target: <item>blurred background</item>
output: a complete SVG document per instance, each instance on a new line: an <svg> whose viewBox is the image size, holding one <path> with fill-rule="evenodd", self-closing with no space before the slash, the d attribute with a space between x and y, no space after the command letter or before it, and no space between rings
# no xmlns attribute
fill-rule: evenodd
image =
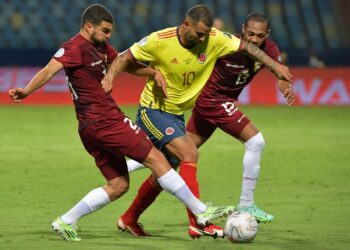
<svg viewBox="0 0 350 250"><path fill-rule="evenodd" d="M15 75L15 79L23 79L16 83L23 86L32 75L17 78L18 74L26 75L25 71L21 70L8 75L8 70L13 70L12 66L35 66L40 67L46 64L63 42L75 35L79 31L82 11L89 5L93 3L99 3L104 5L114 14L116 21L115 29L111 41L113 46L122 51L151 32L167 27L180 25L187 10L192 6L199 3L208 5L218 19L221 29L233 33L240 33L242 24L249 13L254 12L264 13L270 19L271 31L270 38L280 46L285 63L290 66L319 68L332 67L346 67L345 71L340 75L348 78L346 71L349 64L350 50L350 1L346 0L205 0L201 1L189 0L104 0L97 1L83 0L14 0L8 1L0 0L0 66L5 67L0 69L0 93L11 86L5 83ZM62 91L58 84L56 87L52 86L50 90ZM349 85L346 81L344 89L349 93Z"/></svg>
<svg viewBox="0 0 350 250"><path fill-rule="evenodd" d="M224 30L234 33L239 33L243 22L248 14L252 12L266 13L271 22L271 38L289 55L288 60L289 65L305 65L311 55L319 57L327 65L345 65L349 63L350 47L350 1L344 0L206 0L202 1L188 0L104 0L97 1L83 0L13 0L9 1L1 0L0 11L0 51L2 59L0 63L4 65L39 65L43 64L62 43L79 31L82 10L92 3L100 3L109 8L116 18L116 28L112 37L111 43L120 50L124 50L132 44L153 31L180 24L188 8L198 3L206 4L211 8L215 15L224 21Z"/></svg>

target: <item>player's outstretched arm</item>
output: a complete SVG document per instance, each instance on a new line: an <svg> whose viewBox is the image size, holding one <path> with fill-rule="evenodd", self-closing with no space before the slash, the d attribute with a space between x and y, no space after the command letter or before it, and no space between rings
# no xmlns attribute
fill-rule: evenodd
<svg viewBox="0 0 350 250"><path fill-rule="evenodd" d="M25 88L18 88L10 89L8 93L9 93L10 98L15 102L21 102L21 100L25 98L33 92L38 89L44 85L58 72L62 69L63 69L63 64L54 59L51 59L48 64L35 75Z"/></svg>
<svg viewBox="0 0 350 250"><path fill-rule="evenodd" d="M295 101L295 95L294 93L292 84L289 82L281 80L278 81L278 86L280 91L283 95L287 102L288 106L292 106Z"/></svg>
<svg viewBox="0 0 350 250"><path fill-rule="evenodd" d="M104 89L105 93L109 93L112 91L113 87L113 81L116 76L121 72L125 70L126 70L126 68L133 60L132 56L127 52L129 51L125 51L121 53L113 60L113 61L109 67L107 73L101 82L102 88Z"/></svg>
<svg viewBox="0 0 350 250"><path fill-rule="evenodd" d="M271 69L278 79L283 80L284 80L291 83L292 81L292 76L290 72L289 71L288 67L284 66L285 65L280 64L271 58L263 51L249 42L244 42L243 46L243 50L249 55L253 57L254 59L259 61Z"/></svg>

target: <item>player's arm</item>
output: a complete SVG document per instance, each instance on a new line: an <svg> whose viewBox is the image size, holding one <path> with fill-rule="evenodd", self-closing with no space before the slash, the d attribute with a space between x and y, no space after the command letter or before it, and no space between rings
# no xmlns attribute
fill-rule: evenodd
<svg viewBox="0 0 350 250"><path fill-rule="evenodd" d="M280 64L271 58L263 51L257 47L250 43L242 40L240 41L243 43L242 48L249 56L253 57L254 60L258 60L266 66L271 69L271 71L275 74L278 79L286 81L291 83L292 81L292 76L290 72L289 71L288 67L284 66L285 65Z"/></svg>
<svg viewBox="0 0 350 250"><path fill-rule="evenodd" d="M107 73L101 82L102 87L106 93L110 93L112 91L114 78L123 71L126 70L127 66L133 61L132 55L127 52L129 51L125 51L123 52L118 54L118 56L113 60L108 69Z"/></svg>
<svg viewBox="0 0 350 250"><path fill-rule="evenodd" d="M135 62L130 63L127 65L125 70L129 73L134 75L147 77L154 80L157 83L158 87L161 87L163 92L164 97L167 98L166 83L165 79L161 72L157 71L157 70L150 67L149 66L139 62L133 61Z"/></svg>
<svg viewBox="0 0 350 250"><path fill-rule="evenodd" d="M279 80L278 82L278 86L280 91L283 95L287 102L288 106L292 106L295 101L295 96L292 85L291 83L283 80Z"/></svg>
<svg viewBox="0 0 350 250"><path fill-rule="evenodd" d="M49 80L53 78L54 75L62 69L63 69L63 64L54 59L51 59L48 64L35 75L25 88L18 88L10 89L9 91L9 95L11 99L15 102L21 102L21 100L25 98L33 92L41 87L46 84Z"/></svg>

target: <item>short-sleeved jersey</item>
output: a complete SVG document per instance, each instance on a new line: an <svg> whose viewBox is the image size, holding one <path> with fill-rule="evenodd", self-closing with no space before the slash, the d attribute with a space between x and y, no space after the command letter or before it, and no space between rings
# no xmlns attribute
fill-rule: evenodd
<svg viewBox="0 0 350 250"><path fill-rule="evenodd" d="M243 52L239 52L219 59L216 63L213 71L207 83L203 89L198 99L197 103L201 103L204 105L208 102L208 98L212 99L225 100L229 99L232 100L237 100L239 95L246 85L247 86L253 78L264 66L263 64L252 59ZM280 52L276 44L267 38L260 48L269 56L280 63Z"/></svg>
<svg viewBox="0 0 350 250"><path fill-rule="evenodd" d="M236 52L240 49L240 39L231 35L222 32L213 28L205 41L196 45L192 48L185 48L180 41L178 31L178 27L174 27L155 32L144 38L130 47L129 51L137 61L145 61L150 62L150 66L161 72L165 77L167 84L167 90L168 98L164 98L162 93L153 80L149 79L142 93L140 102L142 106L149 107L153 109L159 109L166 112L174 114L183 114L186 109L192 108L199 94L209 77L214 67L216 61L219 57Z"/></svg>
<svg viewBox="0 0 350 250"><path fill-rule="evenodd" d="M96 121L108 118L120 118L124 115L110 95L105 93L101 86L101 82L107 70L108 65L110 64L117 55L117 52L107 43L103 45L96 46L79 34L78 34L71 39L63 44L62 46L53 57L55 59L63 64L67 77L69 88L71 92L79 122L79 128L81 129Z"/></svg>

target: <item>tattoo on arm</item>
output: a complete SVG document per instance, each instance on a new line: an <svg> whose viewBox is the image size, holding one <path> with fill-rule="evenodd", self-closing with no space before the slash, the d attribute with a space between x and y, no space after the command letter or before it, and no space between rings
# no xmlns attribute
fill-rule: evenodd
<svg viewBox="0 0 350 250"><path fill-rule="evenodd" d="M131 61L131 59L127 52L123 52L116 58L113 61L108 70L108 75L109 73L112 77L113 78L121 72L124 71L127 66Z"/></svg>
<svg viewBox="0 0 350 250"><path fill-rule="evenodd" d="M275 67L277 66L277 62L272 59L263 51L249 42L245 42L244 45L243 49L251 56L255 59L259 61L265 65L273 71L275 71Z"/></svg>

